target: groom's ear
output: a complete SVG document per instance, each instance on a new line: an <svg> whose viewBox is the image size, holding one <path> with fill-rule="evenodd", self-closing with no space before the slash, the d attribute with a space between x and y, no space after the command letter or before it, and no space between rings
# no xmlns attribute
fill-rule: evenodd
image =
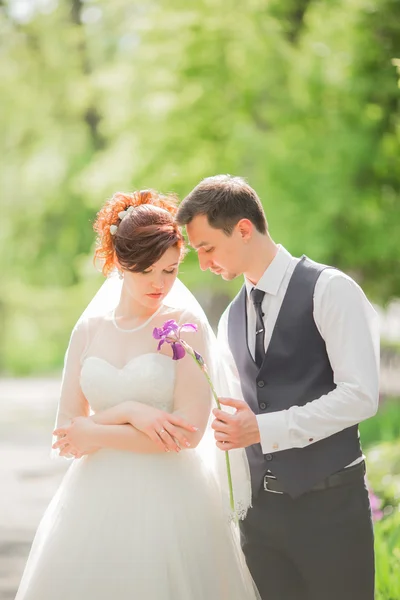
<svg viewBox="0 0 400 600"><path fill-rule="evenodd" d="M250 240L252 236L254 227L253 223L248 219L242 219L237 223L236 228L242 239L245 242Z"/></svg>

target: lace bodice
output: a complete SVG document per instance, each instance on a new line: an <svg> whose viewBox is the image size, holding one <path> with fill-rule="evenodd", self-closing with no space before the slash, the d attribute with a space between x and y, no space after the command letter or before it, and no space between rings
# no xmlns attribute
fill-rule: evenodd
<svg viewBox="0 0 400 600"><path fill-rule="evenodd" d="M72 334L66 357L57 421L57 426L67 422L75 416L88 415L90 410L98 412L129 400L148 404L168 412L178 411L189 420L201 428L207 421L211 403L211 394L206 378L189 355L178 361L173 361L171 349L166 343L157 353L158 342L152 335L154 327L161 327L166 320L174 319L179 323L193 321L193 315L164 306L143 324L129 329L121 326L112 313L79 322ZM202 356L206 356L207 350L201 328L197 333L184 333L187 343L192 344Z"/></svg>
<svg viewBox="0 0 400 600"><path fill-rule="evenodd" d="M158 341L152 336L154 327L162 327L166 320L174 319L179 324L194 323L199 327L197 332L190 331L182 332L180 337L205 359L213 383L217 383L217 393L222 396L231 396L229 377L219 360L220 354L205 319L188 309L179 309L163 306L149 320L137 327L127 328L111 314L80 320L73 330L66 355L56 423L57 428L68 423L75 417L89 415L91 410L98 412L130 400L150 405L165 411L177 413L203 433L206 429L212 405L212 394L207 379L195 360L188 354L178 361L173 361L170 345L164 344L157 353ZM244 450L240 449L230 452L231 471L237 508L244 515L250 503L250 474ZM216 464L217 476L229 508L229 494L224 453L216 451L211 428L196 451L203 457L206 464Z"/></svg>
<svg viewBox="0 0 400 600"><path fill-rule="evenodd" d="M169 412L173 410L173 397L176 369L176 364L166 355L149 352L133 358L123 368L117 368L104 359L94 356L86 357L83 362L80 379L81 388L91 407L94 412L100 411L128 400L133 400L148 404Z"/></svg>

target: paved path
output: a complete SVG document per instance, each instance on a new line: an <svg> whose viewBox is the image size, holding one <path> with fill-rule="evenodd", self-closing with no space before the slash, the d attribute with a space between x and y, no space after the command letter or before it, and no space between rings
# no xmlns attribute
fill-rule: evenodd
<svg viewBox="0 0 400 600"><path fill-rule="evenodd" d="M44 380L0 380L0 409L1 413L0 432L0 480L1 484L0 503L0 600L11 600L15 598L16 591L36 528L45 509L58 486L68 466L67 461L51 460L49 454L51 439L51 432L55 416L59 384L59 379Z"/></svg>

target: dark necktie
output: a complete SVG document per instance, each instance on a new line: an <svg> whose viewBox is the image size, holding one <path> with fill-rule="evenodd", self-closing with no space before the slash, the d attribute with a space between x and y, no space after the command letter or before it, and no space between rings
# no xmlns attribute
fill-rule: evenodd
<svg viewBox="0 0 400 600"><path fill-rule="evenodd" d="M255 357L255 361L258 367L261 368L265 354L264 338L265 338L264 314L262 311L262 303L265 293L261 290L253 288L251 292L251 298L254 305L255 310L256 314L256 328Z"/></svg>

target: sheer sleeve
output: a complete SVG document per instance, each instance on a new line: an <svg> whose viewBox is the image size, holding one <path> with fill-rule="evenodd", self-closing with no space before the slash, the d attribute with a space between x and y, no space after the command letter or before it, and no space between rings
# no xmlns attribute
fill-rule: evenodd
<svg viewBox="0 0 400 600"><path fill-rule="evenodd" d="M66 424L73 418L79 416L88 416L90 411L89 405L80 387L80 375L83 357L88 343L88 322L83 320L78 323L72 332L67 350L65 356L61 387L56 419L55 428ZM54 459L59 456L58 450L52 450L51 455ZM53 437L53 443L59 438ZM65 458L73 458L71 455Z"/></svg>
<svg viewBox="0 0 400 600"><path fill-rule="evenodd" d="M198 436L192 438L196 445L203 435L207 426L211 408L212 398L211 390L207 380L204 374L194 359L186 353L184 358L177 361L175 388L174 391L174 411L183 416L189 422L199 428ZM179 320L179 325L189 322L197 325L198 329L197 332L181 332L181 338L185 340L192 348L206 360L208 355L207 340L202 323L187 310L181 316Z"/></svg>

